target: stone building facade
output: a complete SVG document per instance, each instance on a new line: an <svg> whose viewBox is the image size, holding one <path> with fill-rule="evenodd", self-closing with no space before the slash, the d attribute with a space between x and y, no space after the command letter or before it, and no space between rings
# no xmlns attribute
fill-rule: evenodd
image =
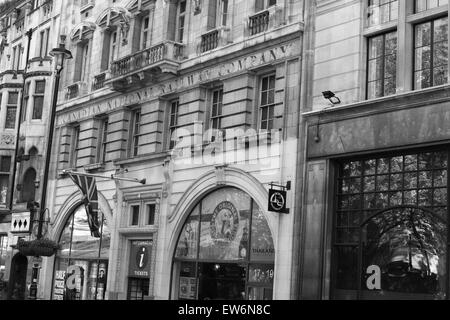
<svg viewBox="0 0 450 320"><path fill-rule="evenodd" d="M46 137L53 85L50 51L57 42L57 36L59 32L61 4L50 1L36 1L9 1L8 6L4 5L0 17L0 137L1 186L0 209L3 222L0 226L2 280L10 283L8 292L6 292L8 298L19 298L27 296L27 287L30 283L31 275L32 259L24 256L11 246L16 245L19 238L29 239L30 233L30 205L40 201L42 189L42 177L44 169L43 157L47 144ZM14 192L12 195L13 175L15 171Z"/></svg>
<svg viewBox="0 0 450 320"><path fill-rule="evenodd" d="M212 0L190 1L157 0L87 1L63 0L59 38L74 57L65 64L59 92L48 200L50 215L48 236L63 246L55 256L43 259L39 283L39 297L47 299L291 299L295 293L291 288L297 260L294 250L296 217L299 211L295 199L301 175L297 168L300 107L304 13L309 1L293 0L271 1ZM75 172L107 177L95 179L99 199L100 237L93 237L89 231L81 193L66 173ZM286 206L291 214L269 213L267 202L271 183L292 187L287 192ZM112 180L112 175L137 181Z"/></svg>
<svg viewBox="0 0 450 320"><path fill-rule="evenodd" d="M315 54L310 69L311 97L306 106L309 112L302 114L307 118L308 132L302 243L309 248L303 250L300 269L309 276L301 285L300 299L448 299L448 170L449 132L448 65L448 1L410 0L393 1L317 1L314 20L315 35L312 41ZM341 102L334 98L330 104L321 93L325 91L332 91Z"/></svg>

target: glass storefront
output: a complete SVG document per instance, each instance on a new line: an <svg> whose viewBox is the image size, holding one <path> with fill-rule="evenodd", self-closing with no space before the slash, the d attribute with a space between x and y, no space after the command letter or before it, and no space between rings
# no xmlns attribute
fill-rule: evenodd
<svg viewBox="0 0 450 320"><path fill-rule="evenodd" d="M67 221L59 240L61 247L56 256L55 260L53 290L52 298L56 300L104 300L105 296L108 271L108 258L111 238L109 229L105 218L103 214L99 211L99 217L101 229L101 237L99 238L92 236L89 228L87 214L84 206L80 206L70 217Z"/></svg>
<svg viewBox="0 0 450 320"><path fill-rule="evenodd" d="M343 161L340 164L337 199L337 209L334 217L333 268L332 280L334 299L447 299L449 287L448 280L448 196L448 150L438 150L437 151L411 152L389 156Z"/></svg>
<svg viewBox="0 0 450 320"><path fill-rule="evenodd" d="M255 202L244 192L235 188L223 188L208 195L199 202L186 220L179 238L174 259L172 296L176 299L208 300L217 299L272 299L272 293L274 273L274 244L268 224L261 210Z"/></svg>

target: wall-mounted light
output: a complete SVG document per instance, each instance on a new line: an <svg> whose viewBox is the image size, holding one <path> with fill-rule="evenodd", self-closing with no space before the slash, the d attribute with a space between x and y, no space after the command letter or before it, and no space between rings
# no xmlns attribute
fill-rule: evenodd
<svg viewBox="0 0 450 320"><path fill-rule="evenodd" d="M322 93L325 99L327 99L333 104L340 104L341 102L339 98L331 91L324 91Z"/></svg>

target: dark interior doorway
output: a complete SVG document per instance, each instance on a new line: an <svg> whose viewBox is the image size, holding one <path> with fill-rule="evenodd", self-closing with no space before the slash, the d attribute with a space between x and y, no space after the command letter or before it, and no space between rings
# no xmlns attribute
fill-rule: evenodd
<svg viewBox="0 0 450 320"><path fill-rule="evenodd" d="M12 260L11 267L11 271L8 292L8 300L25 300L26 282L27 268L28 262L27 257L19 253L17 253Z"/></svg>

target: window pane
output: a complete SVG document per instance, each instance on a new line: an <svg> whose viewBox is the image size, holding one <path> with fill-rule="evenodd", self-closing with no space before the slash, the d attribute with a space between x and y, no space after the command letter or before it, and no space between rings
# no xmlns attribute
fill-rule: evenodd
<svg viewBox="0 0 450 320"><path fill-rule="evenodd" d="M131 216L132 214L131 221L131 225L135 226L139 224L139 211L140 207L138 206L132 206L131 209Z"/></svg>
<svg viewBox="0 0 450 320"><path fill-rule="evenodd" d="M34 105L32 119L41 119L42 117L43 104L44 96L35 96L34 99Z"/></svg>

